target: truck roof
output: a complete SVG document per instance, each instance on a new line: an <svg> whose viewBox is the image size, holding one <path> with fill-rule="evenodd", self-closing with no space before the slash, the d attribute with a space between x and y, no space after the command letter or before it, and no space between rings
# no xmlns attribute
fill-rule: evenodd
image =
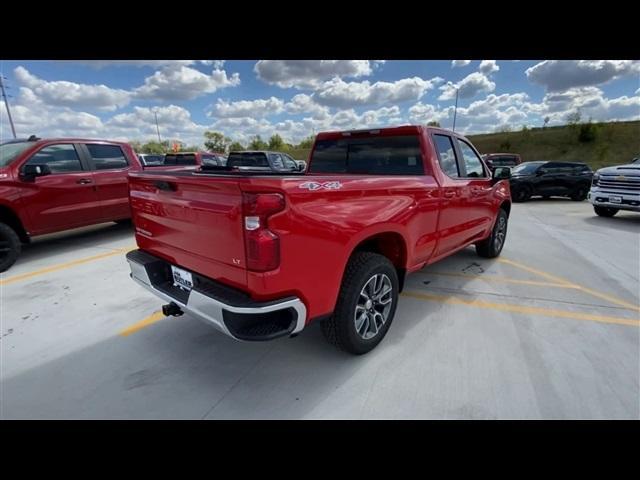
<svg viewBox="0 0 640 480"><path fill-rule="evenodd" d="M392 136L413 135L420 134L426 130L464 138L462 135L447 129L437 127L418 125L403 125L401 126L374 128L350 130L319 132L316 137L317 140L337 139L352 136Z"/></svg>

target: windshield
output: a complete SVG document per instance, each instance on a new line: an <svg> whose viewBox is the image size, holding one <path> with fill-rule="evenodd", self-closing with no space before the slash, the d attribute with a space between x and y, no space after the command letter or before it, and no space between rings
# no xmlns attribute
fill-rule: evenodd
<svg viewBox="0 0 640 480"><path fill-rule="evenodd" d="M4 167L7 166L14 160L24 151L30 147L33 146L33 142L18 142L16 143L8 143L0 145L0 167Z"/></svg>
<svg viewBox="0 0 640 480"><path fill-rule="evenodd" d="M540 162L527 162L511 168L512 174L520 174L525 175L532 174L544 163Z"/></svg>

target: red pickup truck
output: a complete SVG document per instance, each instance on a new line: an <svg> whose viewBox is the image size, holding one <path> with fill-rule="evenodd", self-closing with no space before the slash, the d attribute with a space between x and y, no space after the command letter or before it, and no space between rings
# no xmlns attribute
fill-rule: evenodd
<svg viewBox="0 0 640 480"><path fill-rule="evenodd" d="M126 254L133 279L169 303L162 308L166 315L192 314L239 340L264 340L297 334L314 320L322 320L322 330L329 341L354 355L368 352L382 340L392 322L405 276L474 243L478 254L487 258L499 255L504 244L511 205L508 168L498 168L491 174L474 147L461 135L442 129L414 125L376 130L318 133L305 173L240 172L212 167L190 172L134 172L130 174L130 196L138 248Z"/></svg>
<svg viewBox="0 0 640 480"><path fill-rule="evenodd" d="M0 144L0 272L5 271L13 265L20 253L22 243L29 242L31 237L98 223L113 221L124 221L130 217L127 173L143 169L132 147L126 143L73 138L39 139L32 136L28 139L14 140Z"/></svg>

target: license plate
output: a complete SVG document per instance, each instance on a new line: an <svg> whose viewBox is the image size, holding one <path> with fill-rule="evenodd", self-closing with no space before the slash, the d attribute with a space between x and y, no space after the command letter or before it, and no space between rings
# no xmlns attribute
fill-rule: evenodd
<svg viewBox="0 0 640 480"><path fill-rule="evenodd" d="M612 203L622 203L622 197L620 196L610 196L609 198L609 202Z"/></svg>
<svg viewBox="0 0 640 480"><path fill-rule="evenodd" d="M174 266L171 266L174 283L173 284L190 291L193 287L193 281L192 274L189 272Z"/></svg>

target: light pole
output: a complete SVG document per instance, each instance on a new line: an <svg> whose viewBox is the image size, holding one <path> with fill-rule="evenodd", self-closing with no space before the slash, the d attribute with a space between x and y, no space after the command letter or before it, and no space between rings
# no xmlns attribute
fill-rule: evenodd
<svg viewBox="0 0 640 480"><path fill-rule="evenodd" d="M455 131L456 120L457 114L458 96L459 92L459 88L455 86L452 82L448 82L449 85L456 89L455 105L454 110L453 128L452 129L454 133Z"/></svg>
<svg viewBox="0 0 640 480"><path fill-rule="evenodd" d="M154 111L156 126L158 139L158 143L161 144L161 139L159 131L158 121L157 116L157 107Z"/></svg>
<svg viewBox="0 0 640 480"><path fill-rule="evenodd" d="M17 138L15 129L9 105L9 102L6 93L2 75L0 73L0 88L7 112L11 128L13 134L13 138L15 139Z"/></svg>

